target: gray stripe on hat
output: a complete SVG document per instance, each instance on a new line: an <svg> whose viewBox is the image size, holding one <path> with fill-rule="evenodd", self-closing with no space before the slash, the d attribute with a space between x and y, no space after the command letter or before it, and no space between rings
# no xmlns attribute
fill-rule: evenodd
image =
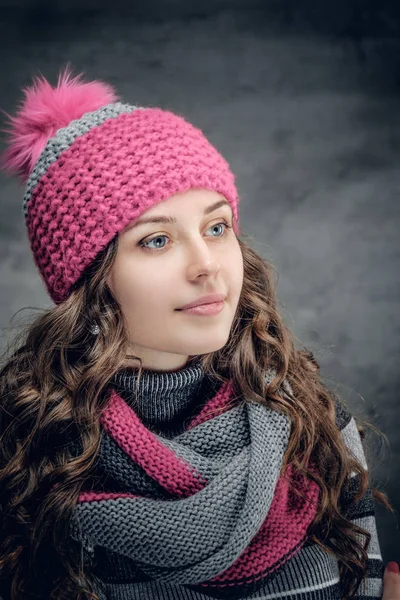
<svg viewBox="0 0 400 600"><path fill-rule="evenodd" d="M25 219L27 218L27 206L33 191L42 176L48 169L59 157L62 152L70 147L76 139L89 131L93 127L100 125L110 118L114 118L124 113L130 113L137 109L145 109L142 107L118 102L109 104L94 111L85 113L81 118L72 121L65 127L59 129L53 137L49 139L36 164L28 179L25 193L23 201L23 211Z"/></svg>

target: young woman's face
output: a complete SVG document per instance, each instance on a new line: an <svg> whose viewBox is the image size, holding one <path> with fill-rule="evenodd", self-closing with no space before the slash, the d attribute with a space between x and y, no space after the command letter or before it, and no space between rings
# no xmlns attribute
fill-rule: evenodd
<svg viewBox="0 0 400 600"><path fill-rule="evenodd" d="M193 189L175 195L153 207L129 224L119 236L119 245L115 263L108 280L109 287L120 304L127 323L131 352L142 359L144 368L163 371L180 369L186 364L190 355L200 355L215 351L224 346L228 339L243 284L243 262L241 250L235 232L224 224L233 225L232 208L227 204L205 214L208 208L224 198L220 193L205 190ZM226 296L222 311L215 315L203 316L177 310L209 293L220 293ZM177 222L137 224L144 218L152 218L160 216L172 217Z"/></svg>

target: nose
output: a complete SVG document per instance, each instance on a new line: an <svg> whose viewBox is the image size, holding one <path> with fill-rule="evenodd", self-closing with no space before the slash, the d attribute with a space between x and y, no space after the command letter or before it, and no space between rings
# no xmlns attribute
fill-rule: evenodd
<svg viewBox="0 0 400 600"><path fill-rule="evenodd" d="M190 252L188 271L189 278L196 278L200 275L213 275L219 271L220 265L218 261L209 247L206 242L203 241L194 247Z"/></svg>

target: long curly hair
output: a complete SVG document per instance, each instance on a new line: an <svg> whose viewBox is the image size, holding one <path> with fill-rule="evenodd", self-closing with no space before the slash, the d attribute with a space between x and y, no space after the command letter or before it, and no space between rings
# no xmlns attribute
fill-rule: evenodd
<svg viewBox="0 0 400 600"><path fill-rule="evenodd" d="M0 571L11 581L11 600L22 600L33 597L54 600L98 600L96 583L78 543L68 536L68 530L82 485L89 475L99 451L101 432L99 418L108 400L107 386L114 373L130 360L138 361L139 377L142 372L142 361L128 354L128 342L122 309L105 283L118 251L117 235L79 279L69 297L61 304L41 312L15 339L16 349L6 351L7 356L0 372ZM353 597L365 574L370 533L346 519L341 510L341 496L349 485L352 471L360 480L359 490L353 499L354 504L364 495L369 485L369 474L348 450L335 422L335 394L322 383L317 360L297 339L284 323L276 296L277 277L274 267L238 237L243 257L244 275L242 291L228 341L220 350L201 356L203 368L221 382L231 380L236 391L253 400L286 414L293 425L282 471L290 464L297 472L317 482L322 492L317 514L309 530L309 539L337 557L344 599ZM374 488L371 493L391 512L395 512L385 494ZM280 394L284 380L289 382L294 396ZM272 367L277 375L268 385L264 373ZM72 451L72 442L78 442L81 452ZM365 435L363 425L356 423L363 440ZM319 474L307 468L313 460ZM99 334L94 336L91 329L96 322ZM378 431L374 426L364 421L364 425Z"/></svg>

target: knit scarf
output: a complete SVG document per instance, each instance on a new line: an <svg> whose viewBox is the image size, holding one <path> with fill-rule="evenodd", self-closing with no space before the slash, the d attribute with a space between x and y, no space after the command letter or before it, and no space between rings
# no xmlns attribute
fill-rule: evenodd
<svg viewBox="0 0 400 600"><path fill-rule="evenodd" d="M134 561L144 580L154 579L171 584L182 585L216 598L242 598L255 591L307 542L307 529L316 513L320 490L316 483L296 474L290 466L282 474L281 465L289 442L290 424L287 416L250 400L235 402L232 385L229 380L223 384L215 396L209 400L183 433L171 439L165 439L146 428L135 412L115 390L111 391L108 404L101 417L102 436L99 460L106 473L119 483L121 491L93 489L81 493L75 512L80 538ZM289 488L290 478L301 493L300 499Z"/></svg>

